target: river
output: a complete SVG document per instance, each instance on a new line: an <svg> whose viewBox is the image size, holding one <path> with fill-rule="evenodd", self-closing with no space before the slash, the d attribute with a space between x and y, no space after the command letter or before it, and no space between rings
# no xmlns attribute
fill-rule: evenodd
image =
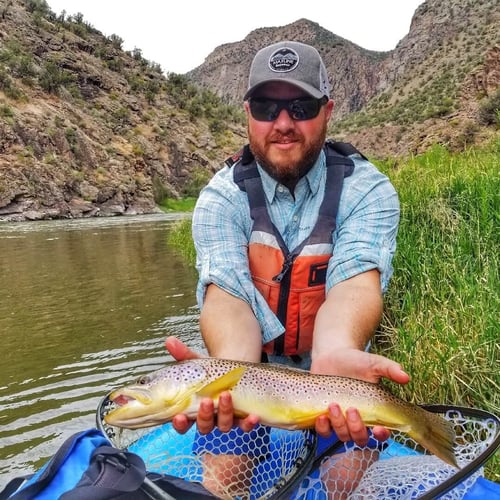
<svg viewBox="0 0 500 500"><path fill-rule="evenodd" d="M56 450L68 435L95 426L95 412L100 399L112 388L159 367L171 359L163 348L165 336L176 335L198 350L202 347L198 331L198 312L195 299L196 272L167 244L167 234L172 225L182 214L158 214L149 216L102 218L62 221L0 223L0 330L1 334L0 393L0 488L12 477L32 472L41 466Z"/></svg>

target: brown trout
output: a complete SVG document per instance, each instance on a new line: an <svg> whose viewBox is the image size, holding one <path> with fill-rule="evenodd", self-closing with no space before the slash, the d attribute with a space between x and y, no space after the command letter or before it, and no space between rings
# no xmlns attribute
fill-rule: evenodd
<svg viewBox="0 0 500 500"><path fill-rule="evenodd" d="M235 416L244 417L251 413L258 415L262 424L290 430L313 428L317 416L327 413L329 404L336 401L344 413L349 406L357 408L366 426L382 425L389 429L403 431L425 448L449 464L458 467L453 449L455 435L452 425L442 417L399 399L379 385L345 377L312 374L306 371L279 365L244 362L211 358L202 358L167 364L164 368L139 378L136 383L113 391L108 397L118 406L105 416L105 421L110 425L133 429L154 426L170 421L177 413L183 413L192 418L196 417L201 399L205 397L213 398L216 408L220 393L227 390L231 393Z"/></svg>

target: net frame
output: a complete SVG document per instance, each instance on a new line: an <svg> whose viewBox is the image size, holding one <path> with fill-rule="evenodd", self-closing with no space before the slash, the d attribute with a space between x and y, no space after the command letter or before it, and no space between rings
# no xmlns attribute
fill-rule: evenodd
<svg viewBox="0 0 500 500"><path fill-rule="evenodd" d="M441 415L454 424L456 435L454 449L460 469L456 469L440 460L402 432L392 431L390 442L403 445L408 454L400 456L398 450L392 452L390 444L384 453L385 459L377 460L363 472L362 479L345 497L352 500L424 499L428 500L437 498L450 499L462 498L463 493L468 490L482 473L481 468L494 454L500 446L500 421L497 416L484 410L448 405L419 405L426 410ZM320 479L316 478L299 487L299 493L294 500L323 500L329 487L335 490L336 482L331 482L322 488ZM312 470L336 466L328 464L328 458L342 447L342 443L336 443L318 456L313 463ZM364 449L350 443L347 447L348 451ZM367 488L367 482L371 477L377 481L373 487ZM384 481L379 479L385 471L390 477ZM314 490L316 494L307 494ZM434 467L429 470L424 467Z"/></svg>
<svg viewBox="0 0 500 500"><path fill-rule="evenodd" d="M480 421L488 421L495 426L496 432L496 436L485 448L480 454L467 464L462 467L458 472L430 491L424 494L421 498L424 500L431 500L447 493L460 483L470 476L487 462L494 454L500 446L500 419L495 415L482 409L469 408L458 406L434 405L420 405L426 410L444 415L456 412L461 415L464 419L467 418L471 421L475 420Z"/></svg>

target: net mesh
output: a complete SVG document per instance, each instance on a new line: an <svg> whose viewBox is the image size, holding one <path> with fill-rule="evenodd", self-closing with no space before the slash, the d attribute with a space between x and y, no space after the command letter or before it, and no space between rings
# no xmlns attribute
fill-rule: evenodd
<svg viewBox="0 0 500 500"><path fill-rule="evenodd" d="M107 399L99 408L98 423L114 446L139 454L145 462L148 471L172 475L191 481L199 482L218 497L244 499L291 498L299 500L354 499L373 500L422 498L444 485L449 485L440 499L460 499L482 473L481 465L500 441L499 421L496 417L488 418L485 412L470 414L464 409L451 409L439 412L454 425L456 434L455 453L460 470L448 465L436 457L429 454L404 433L393 432L389 442L379 443L372 439L371 444L363 448L348 443L339 454L325 453L325 458L315 458L315 434L311 431L288 431L266 428L265 432L257 432L250 437L239 434L213 432L200 442L193 427L187 436L181 436L168 424L154 428L135 430L120 429L104 424L102 418L113 406Z"/></svg>
<svg viewBox="0 0 500 500"><path fill-rule="evenodd" d="M211 492L221 498L262 499L272 498L285 491L298 482L309 470L315 455L315 434L308 430L294 432L262 427L248 437L248 433L227 433L213 432L200 439L193 427L187 435L180 436L169 423L158 427L133 430L116 428L104 424L102 417L113 408L113 402L107 401L101 409L100 426L115 447L136 453L142 457L148 471L171 475L194 482L200 482Z"/></svg>
<svg viewBox="0 0 500 500"><path fill-rule="evenodd" d="M464 414L464 410L450 409L442 415L454 424L456 436L455 445L455 453L460 469L452 467L424 450L413 440L403 433L393 432L386 449L360 448L354 445L346 446L348 453L327 457L322 460L316 472L308 476L299 487L295 498L313 500L343 498L359 500L408 499L421 498L427 495L432 499L434 490L448 482L450 489L442 494L439 498L446 499L462 499L465 493L484 472L478 459L487 451L498 446L500 432L499 421L495 418L484 418L482 414L477 416ZM473 466L476 461L477 467Z"/></svg>

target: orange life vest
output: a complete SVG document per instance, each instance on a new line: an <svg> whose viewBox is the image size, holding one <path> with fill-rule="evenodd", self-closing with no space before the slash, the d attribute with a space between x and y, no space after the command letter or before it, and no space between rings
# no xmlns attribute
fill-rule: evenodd
<svg viewBox="0 0 500 500"><path fill-rule="evenodd" d="M253 225L248 248L249 263L252 280L257 288L285 328L285 332L275 340L263 346L263 351L269 354L293 356L310 351L312 344L312 338L315 318L320 305L325 301L325 286L328 263L333 253L332 233L335 229L337 212L344 178L353 172L354 162L347 156L359 152L350 144L327 141L325 145L327 172L324 198L320 208L315 226L308 237L292 250L288 249L281 235L272 222L266 206L266 200L261 179L254 159L247 145L240 153L225 161L230 166L234 166L234 179L240 188L247 193Z"/></svg>

